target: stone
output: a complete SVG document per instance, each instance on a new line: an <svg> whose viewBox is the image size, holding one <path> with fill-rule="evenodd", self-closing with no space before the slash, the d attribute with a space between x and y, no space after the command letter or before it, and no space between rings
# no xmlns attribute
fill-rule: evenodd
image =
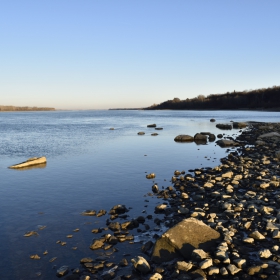
<svg viewBox="0 0 280 280"><path fill-rule="evenodd" d="M161 280L162 279L162 275L158 273L156 273L152 275L149 279L150 280Z"/></svg>
<svg viewBox="0 0 280 280"><path fill-rule="evenodd" d="M203 261L199 263L200 268L202 269L206 269L213 265L213 263L212 259L205 259L207 260L203 260Z"/></svg>
<svg viewBox="0 0 280 280"><path fill-rule="evenodd" d="M222 139L223 140L219 140L215 142L221 147L228 147L235 146L239 146L239 143L236 142L232 140Z"/></svg>
<svg viewBox="0 0 280 280"><path fill-rule="evenodd" d="M204 250L200 249L195 249L194 251L193 249L192 256L191 254L193 260L196 261L200 261L209 257L209 253L208 255Z"/></svg>
<svg viewBox="0 0 280 280"><path fill-rule="evenodd" d="M183 220L177 224L173 227L169 229L159 238L157 240L154 247L151 259L155 262L158 263L164 262L172 260L176 257L182 256L187 259L190 259L194 249L202 249L207 252L213 246L215 246L216 241L220 239L220 233L205 224L201 221L194 218L189 218Z"/></svg>
<svg viewBox="0 0 280 280"><path fill-rule="evenodd" d="M138 135L145 135L145 132L138 132Z"/></svg>
<svg viewBox="0 0 280 280"><path fill-rule="evenodd" d="M95 250L102 248L104 246L104 242L102 240L94 239L93 240L91 246L90 244L90 249Z"/></svg>
<svg viewBox="0 0 280 280"><path fill-rule="evenodd" d="M210 267L208 271L208 273L210 276L213 275L219 274L219 268L217 267Z"/></svg>
<svg viewBox="0 0 280 280"><path fill-rule="evenodd" d="M94 210L86 210L81 213L81 214L85 216L95 216L96 215L96 211Z"/></svg>
<svg viewBox="0 0 280 280"><path fill-rule="evenodd" d="M176 269L178 269L180 271L184 271L186 272L192 269L193 266L192 263L188 263L184 261L178 261L176 264Z"/></svg>
<svg viewBox="0 0 280 280"><path fill-rule="evenodd" d="M125 205L119 204L114 206L113 206L110 211L109 213L112 214L123 214L129 211L126 207Z"/></svg>
<svg viewBox="0 0 280 280"><path fill-rule="evenodd" d="M209 137L209 141L212 142L216 140L216 136L214 134L210 134Z"/></svg>
<svg viewBox="0 0 280 280"><path fill-rule="evenodd" d="M175 137L174 140L174 141L179 142L192 142L194 141L194 137L189 135L179 135Z"/></svg>
<svg viewBox="0 0 280 280"><path fill-rule="evenodd" d="M149 128L155 128L156 126L156 124L150 124L146 126Z"/></svg>
<svg viewBox="0 0 280 280"><path fill-rule="evenodd" d="M61 266L57 271L56 275L59 277L61 277L65 275L69 272L69 267L67 266Z"/></svg>
<svg viewBox="0 0 280 280"><path fill-rule="evenodd" d="M264 240L265 238L265 236L264 236L260 233L257 231L253 231L255 232L252 232L249 236L257 240Z"/></svg>
<svg viewBox="0 0 280 280"><path fill-rule="evenodd" d="M136 258L132 259L131 260L132 263L135 269L141 273L145 274L149 272L150 270L150 266L146 259L145 258L141 256L137 256Z"/></svg>
<svg viewBox="0 0 280 280"><path fill-rule="evenodd" d="M149 173L151 174L147 174L146 177L148 179L152 179L156 177L155 173Z"/></svg>
<svg viewBox="0 0 280 280"><path fill-rule="evenodd" d="M241 271L241 269L236 267L235 265L231 264L230 263L227 267L227 269L230 273L231 275L235 275L237 273Z"/></svg>
<svg viewBox="0 0 280 280"><path fill-rule="evenodd" d="M216 120L212 118L211 120L210 118L210 122L215 122Z"/></svg>
<svg viewBox="0 0 280 280"><path fill-rule="evenodd" d="M262 250L258 251L258 253L261 259L262 258L268 258L272 256L272 254L269 249L260 249Z"/></svg>
<svg viewBox="0 0 280 280"><path fill-rule="evenodd" d="M255 265L257 266L252 266L248 268L248 274L251 275L255 275L261 273L263 270L261 266L262 265Z"/></svg>
<svg viewBox="0 0 280 280"><path fill-rule="evenodd" d="M217 124L216 127L220 129L227 130L231 130L232 129L232 125L230 124Z"/></svg>
<svg viewBox="0 0 280 280"><path fill-rule="evenodd" d="M156 136L160 134L157 133L152 133L151 136Z"/></svg>
<svg viewBox="0 0 280 280"><path fill-rule="evenodd" d="M233 128L239 129L244 128L248 127L247 126L247 124L243 122L233 122Z"/></svg>
<svg viewBox="0 0 280 280"><path fill-rule="evenodd" d="M280 137L280 134L277 132L272 132L264 134L263 134L258 137L258 138L262 138L260 139L265 138Z"/></svg>
<svg viewBox="0 0 280 280"><path fill-rule="evenodd" d="M25 161L21 163L10 166L9 168L13 169L17 169L24 168L36 165L45 165L47 161L46 157L42 156L44 157L36 157L30 158Z"/></svg>
<svg viewBox="0 0 280 280"><path fill-rule="evenodd" d="M155 193L158 193L159 191L159 189L157 185L155 183L152 187L152 191Z"/></svg>
<svg viewBox="0 0 280 280"><path fill-rule="evenodd" d="M200 141L207 142L208 137L206 136L208 135L202 135L204 134L197 133L196 135L195 133L194 140L195 141Z"/></svg>

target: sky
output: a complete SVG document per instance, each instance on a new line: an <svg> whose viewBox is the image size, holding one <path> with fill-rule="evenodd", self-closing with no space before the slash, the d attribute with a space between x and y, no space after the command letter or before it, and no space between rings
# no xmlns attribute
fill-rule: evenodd
<svg viewBox="0 0 280 280"><path fill-rule="evenodd" d="M58 109L97 109L120 108L138 108L160 103L175 97L182 99L205 95L270 87L280 84L280 0L236 0L232 1L218 0L92 0L0 0L0 105L51 107Z"/></svg>

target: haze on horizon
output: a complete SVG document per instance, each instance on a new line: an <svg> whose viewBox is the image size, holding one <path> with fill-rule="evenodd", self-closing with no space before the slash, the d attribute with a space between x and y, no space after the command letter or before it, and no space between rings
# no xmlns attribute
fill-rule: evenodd
<svg viewBox="0 0 280 280"><path fill-rule="evenodd" d="M96 109L145 107L177 97L181 99L192 98L201 94L206 95L231 91L262 88L279 85L280 69L280 40L279 36L280 20L279 14L280 2L276 0L262 1L256 0L238 1L187 1L183 0L169 1L162 0L76 1L72 0L48 1L15 0L0 2L0 26L1 32L0 55L0 105L51 107L58 109Z"/></svg>

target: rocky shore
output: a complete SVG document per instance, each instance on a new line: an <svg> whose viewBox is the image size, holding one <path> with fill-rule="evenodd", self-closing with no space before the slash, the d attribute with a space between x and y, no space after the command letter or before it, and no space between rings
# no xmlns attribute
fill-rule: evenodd
<svg viewBox="0 0 280 280"><path fill-rule="evenodd" d="M87 210L81 214L101 217L109 214L105 227L91 230L96 236L90 245L90 249L104 252L103 256L93 258L91 254L82 258L76 268L64 266L57 269L56 274L64 279L113 279L117 280L126 279L147 279L151 280L170 279L280 279L280 166L280 123L250 123L249 128L244 130L235 140L240 145L234 147L227 157L221 159L221 164L213 168L201 168L185 171L175 171L172 180L173 185L161 190L155 183L147 196L156 196L160 202L154 209L154 215L140 216L135 219L129 220L126 213L130 211L123 205L116 205L107 213L104 209L98 212L94 210ZM158 229L166 227L164 234L155 233L143 243L137 255L133 256L124 255L120 261L115 262L110 256L119 251L118 245L125 242L133 244L135 240L134 234L140 225L146 228L147 233L150 229L149 222L153 221Z"/></svg>

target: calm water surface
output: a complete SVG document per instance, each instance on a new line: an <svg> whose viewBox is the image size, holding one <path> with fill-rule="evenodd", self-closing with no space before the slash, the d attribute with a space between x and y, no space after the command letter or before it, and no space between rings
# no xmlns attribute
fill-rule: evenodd
<svg viewBox="0 0 280 280"><path fill-rule="evenodd" d="M226 151L212 143L205 145L197 145L193 143L176 143L173 138L179 134L193 135L198 132L210 132L217 134L222 132L215 127L218 122L247 121L280 122L279 112L215 111L60 111L55 112L12 112L0 114L0 133L1 137L0 148L0 221L1 227L0 236L1 248L0 279L56 279L55 268L64 265L74 268L78 266L80 258L99 254L88 249L93 236L91 229L104 226L108 215L102 218L80 216L81 211L88 209L108 210L116 204L123 204L132 208L129 213L130 218L137 217L145 210L145 215L153 214L154 206L159 202L156 198L144 196L151 191L152 182L157 182L159 186L169 187L174 170L185 170L207 166L212 167L219 164L219 158L226 156ZM10 165L21 162L33 156L46 156L48 161L45 168L36 168L23 171L8 169ZM37 230L40 236L23 237L24 233L31 230ZM127 244L120 244L118 248L123 252L128 252L132 249ZM146 173L156 172L156 179L152 181L145 178ZM164 129L157 131L146 126L153 123ZM42 259L34 261L28 257L37 253ZM68 242L65 247L55 243L59 240ZM239 130L223 131L228 134L237 134ZM58 257L52 264L48 261L53 257ZM37 228L41 225L47 226L43 231ZM146 132L144 136L136 135L140 131ZM70 240L65 236L69 234L75 235ZM215 118L217 123L211 123L209 118ZM154 138L150 135L155 132L160 134ZM80 232L72 233L74 228L79 228ZM48 250L48 255L43 255L44 250ZM72 250L72 246L77 246L77 250ZM35 274L41 272L41 277ZM112 126L115 130L109 130Z"/></svg>

